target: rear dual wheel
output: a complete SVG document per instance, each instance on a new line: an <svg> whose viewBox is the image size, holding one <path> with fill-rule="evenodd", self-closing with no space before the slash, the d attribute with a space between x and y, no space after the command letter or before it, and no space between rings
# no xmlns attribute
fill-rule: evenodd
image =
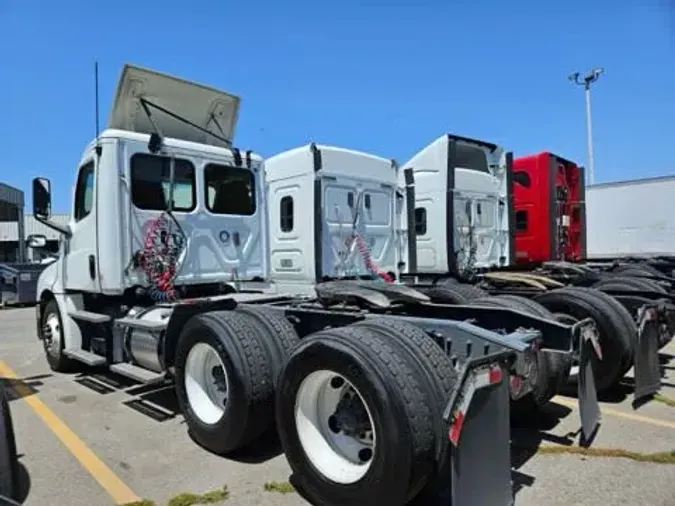
<svg viewBox="0 0 675 506"><path fill-rule="evenodd" d="M234 311L217 311L198 314L187 322L180 335L175 356L176 378L175 384L178 401L192 437L198 444L215 453L224 454L233 452L249 444L269 428L274 420L274 393L277 374L288 353L299 339L295 331L282 314L268 308L243 306Z"/></svg>
<svg viewBox="0 0 675 506"><path fill-rule="evenodd" d="M566 380L572 365L571 357L566 354L541 350L535 355L536 365L536 376L533 391L518 399L511 402L511 413L516 419L528 415L541 406L545 404L557 394ZM546 308L534 300L519 296L511 295L500 295L471 300L470 304L505 308L520 311L544 319L555 321L555 316Z"/></svg>
<svg viewBox="0 0 675 506"><path fill-rule="evenodd" d="M607 390L616 384L630 368L633 364L637 331L636 325L627 309L612 297L597 289L570 286L546 292L536 297L535 300L547 308L563 323L572 323L589 317L593 320L599 333L598 339L602 352L602 359L593 352L591 360L597 391ZM566 386L568 390L576 389L578 378L578 365L574 365Z"/></svg>
<svg viewBox="0 0 675 506"><path fill-rule="evenodd" d="M374 504L403 505L412 499L430 482L443 458L447 439L447 425L442 421L441 414L455 381L454 369L442 350L421 330L401 322L368 320L363 323L316 333L301 342L282 369L277 393L276 414L279 434L285 454L294 473L294 484L310 502L328 506L350 504Z"/></svg>

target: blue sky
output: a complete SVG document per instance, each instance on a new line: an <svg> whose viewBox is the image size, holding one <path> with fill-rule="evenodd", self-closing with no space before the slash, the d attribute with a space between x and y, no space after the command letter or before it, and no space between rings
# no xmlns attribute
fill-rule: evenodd
<svg viewBox="0 0 675 506"><path fill-rule="evenodd" d="M607 71L594 87L593 100L596 182L675 173L675 2L671 0L570 0L562 2L463 0L448 1L344 0L339 2L207 1L165 1L0 0L0 133L3 147L0 180L29 191L31 178L40 175L52 178L55 210L68 211L74 171L84 146L95 135L93 61L99 59L102 123L106 122L116 81L125 61L138 64L224 89L243 97L235 144L268 156L313 140L370 152L403 161L443 133L451 132L498 142L517 155L547 150L586 163L583 91L566 80L570 72L601 65Z"/></svg>

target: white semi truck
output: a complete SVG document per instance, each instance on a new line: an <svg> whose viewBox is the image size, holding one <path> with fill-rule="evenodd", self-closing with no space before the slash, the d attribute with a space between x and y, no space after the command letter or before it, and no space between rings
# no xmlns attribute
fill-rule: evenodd
<svg viewBox="0 0 675 506"><path fill-rule="evenodd" d="M38 282L37 330L52 370L67 371L86 366L103 367L143 383L173 380L182 413L195 440L212 451L227 454L253 441L275 421L299 491L314 504L404 504L421 495L439 493L448 505L510 505L509 398L523 398L537 385L537 347L587 349L596 332L590 320L567 325L505 308L432 304L426 295L409 287L371 280L372 260L397 263L398 206L404 201L394 184L401 170L392 163L371 163L358 174L351 167L353 152L310 146L295 154L306 161L295 172L270 174L269 193L261 157L232 145L240 99L228 93L134 66L124 66L107 128L85 148L77 170L72 218L66 227L51 221L51 181L41 177L33 180L33 213L38 220L62 234L59 258L45 269ZM588 436L595 430L599 416L588 356L582 354L582 374L588 378L582 404L583 429ZM358 229L373 258L355 264L340 241L349 227ZM309 295L279 293L298 270L311 277L314 292ZM279 225L284 235L272 239L267 227ZM299 200L314 195L310 209L301 209ZM280 214L265 213L268 205Z"/></svg>
<svg viewBox="0 0 675 506"><path fill-rule="evenodd" d="M487 293L528 297L546 307L558 321L575 322L580 317L593 319L599 331L603 357L594 364L596 384L599 390L611 387L635 364L637 381L636 397L648 396L660 387L657 347L664 332L670 339L673 333L672 310L665 308L662 292L636 295L611 285L609 279L600 280L588 269L563 262L551 262L535 269L528 267L515 269L515 235L519 226L514 212L513 197L514 173L512 167L512 154L493 143L445 134L421 150L402 166L413 174L407 178L401 173L399 184L414 187L414 216L409 218L408 230L415 238L409 243L414 245L403 260L408 267L404 274L418 289L422 284L433 285L427 292L436 300L453 303L463 303L484 297ZM550 368L559 370L568 367L555 356L556 362ZM576 382L577 367L570 368L572 383ZM603 291L589 287L591 282ZM464 280L467 284L456 283L456 279ZM513 304L523 304L522 298Z"/></svg>

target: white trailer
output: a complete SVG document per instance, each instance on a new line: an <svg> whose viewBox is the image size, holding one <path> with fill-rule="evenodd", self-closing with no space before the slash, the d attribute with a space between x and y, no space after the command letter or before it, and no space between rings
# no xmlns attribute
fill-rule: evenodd
<svg viewBox="0 0 675 506"><path fill-rule="evenodd" d="M675 218L672 214L670 205L675 198L675 176L660 177L597 184L586 187L585 199L586 203L587 245L588 258L592 260L606 258L675 256Z"/></svg>

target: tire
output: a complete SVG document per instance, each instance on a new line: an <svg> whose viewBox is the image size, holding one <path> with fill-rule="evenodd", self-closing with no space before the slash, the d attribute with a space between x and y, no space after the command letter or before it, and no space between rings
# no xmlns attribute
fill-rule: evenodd
<svg viewBox="0 0 675 506"><path fill-rule="evenodd" d="M481 289L472 285L463 284L453 281L441 281L426 292L432 300L436 302L451 304L464 304L471 300L487 296L489 294Z"/></svg>
<svg viewBox="0 0 675 506"><path fill-rule="evenodd" d="M441 417L458 379L458 374L450 359L442 349L423 331L419 328L407 323L383 318L370 318L352 326L356 328L365 328L376 333L385 339L395 341L414 363L422 375L425 389L433 395L433 405L440 407L432 411L438 446L436 452L437 460L442 461L447 446L445 437L448 433L449 425Z"/></svg>
<svg viewBox="0 0 675 506"><path fill-rule="evenodd" d="M569 374L572 364L571 358L563 354L543 350L536 355L538 377L532 391L521 398L511 402L511 415L517 419L525 417L550 401L562 389ZM536 301L515 295L502 295L471 301L477 305L485 305L513 309L539 317L555 321L555 316L547 309Z"/></svg>
<svg viewBox="0 0 675 506"><path fill-rule="evenodd" d="M637 277L619 276L614 276L603 279L591 287L602 291L609 290L625 290L625 289L639 291L647 291L665 294L667 294L667 290L657 282L650 279Z"/></svg>
<svg viewBox="0 0 675 506"><path fill-rule="evenodd" d="M15 434L11 417L11 413L6 394L5 389L0 386L0 497L7 497L13 500L17 500L19 493L19 468Z"/></svg>
<svg viewBox="0 0 675 506"><path fill-rule="evenodd" d="M259 334L264 340L266 347L272 358L272 362L275 385L282 365L295 347L299 343L300 339L292 324L288 321L282 313L263 306L249 306L244 305L236 307L235 311L249 318L249 323L256 328Z"/></svg>
<svg viewBox="0 0 675 506"><path fill-rule="evenodd" d="M656 268L648 264L639 263L641 264L634 264L622 265L615 268L610 272L624 276L632 276L636 277L643 276L661 276L664 274Z"/></svg>
<svg viewBox="0 0 675 506"><path fill-rule="evenodd" d="M599 332L599 339L603 356L601 361L594 353L591 359L596 386L599 392L608 389L616 384L625 373L624 369L626 358L633 356L636 331L635 324L626 309L613 298L597 290L578 287L565 287L538 295L535 299L552 312L570 316L578 320L589 317L594 320ZM570 378L569 386L576 386L576 378Z"/></svg>
<svg viewBox="0 0 675 506"><path fill-rule="evenodd" d="M266 345L266 339L252 323L247 315L231 311L213 311L194 316L185 325L178 340L175 357L177 398L191 435L196 442L210 451L219 454L227 454L246 446L270 427L273 421L274 387L274 360ZM224 409L218 405L224 403Z"/></svg>
<svg viewBox="0 0 675 506"><path fill-rule="evenodd" d="M435 468L435 449L438 443L434 430L434 410L440 410L434 403L435 394L426 387L427 380L406 346L402 346L400 339L389 339L370 329L353 325L318 332L302 340L282 369L276 400L276 415L280 439L287 459L293 472L294 482L300 492L310 503L328 506L341 506L347 504L386 504L390 506L403 506L427 483ZM364 419L369 420L375 443L372 453L361 456L365 463L353 463L338 455L336 443L328 441L337 427L328 428L336 419L330 416L332 409L325 408L322 418L317 413L321 392L335 393L334 389L344 390L347 385L353 387L366 407Z"/></svg>
<svg viewBox="0 0 675 506"><path fill-rule="evenodd" d="M632 368L634 361L637 342L637 328L636 319L631 314L627 308L614 297L600 290L596 290L591 288L585 288L586 291L591 291L595 297L607 305L614 309L615 313L620 317L623 327L626 331L628 336L629 346L625 351L622 361L621 376L623 376Z"/></svg>
<svg viewBox="0 0 675 506"><path fill-rule="evenodd" d="M81 364L65 356L63 352L65 343L63 337L63 328L62 318L56 300L52 299L46 305L42 315L40 331L43 345L47 361L51 369L56 372L74 372L82 368ZM45 326L50 326L51 338L47 337L44 330Z"/></svg>

